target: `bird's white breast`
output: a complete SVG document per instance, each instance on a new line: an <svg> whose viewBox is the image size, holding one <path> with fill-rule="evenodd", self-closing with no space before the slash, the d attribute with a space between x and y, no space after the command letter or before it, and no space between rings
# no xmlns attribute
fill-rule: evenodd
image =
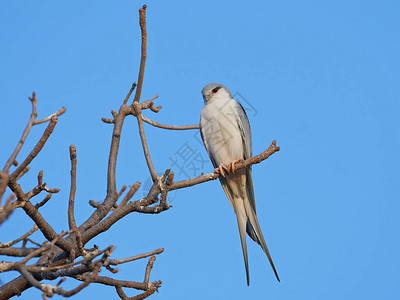
<svg viewBox="0 0 400 300"><path fill-rule="evenodd" d="M210 154L218 165L223 164L227 165L234 160L240 159L244 157L244 150L242 137L238 122L238 112L237 114L238 104L235 100L228 98L224 99L219 99L205 105L201 112L201 125L204 138L207 142L209 154Z"/></svg>

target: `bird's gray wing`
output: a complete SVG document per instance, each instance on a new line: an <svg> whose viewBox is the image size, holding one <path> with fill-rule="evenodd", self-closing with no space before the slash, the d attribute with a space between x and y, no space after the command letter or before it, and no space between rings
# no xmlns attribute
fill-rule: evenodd
<svg viewBox="0 0 400 300"><path fill-rule="evenodd" d="M238 126L241 132L243 147L243 151L244 155L243 159L247 159L252 157L252 144L250 124L246 113L242 105L237 101L237 120ZM254 191L252 177L252 172L251 167L246 168L246 182L248 198L253 209L256 215L256 209ZM249 236L256 242L260 245L260 242L249 220L247 223L246 230Z"/></svg>
<svg viewBox="0 0 400 300"><path fill-rule="evenodd" d="M246 230L249 236L256 242L260 245L266 254L275 274L279 282L280 280L276 270L267 246L261 231L257 217L256 213L254 192L251 171L250 167L246 169L246 178L247 196L249 201L244 201L245 208L248 220L247 219ZM241 131L242 138L244 151L244 159L252 157L252 147L250 125L245 111L241 104L237 102L238 103L237 110L237 115L238 117L237 122Z"/></svg>
<svg viewBox="0 0 400 300"><path fill-rule="evenodd" d="M243 159L247 159L252 157L252 141L250 125L247 115L242 105L237 101L237 115L238 117L237 122L241 133L243 145L243 151L244 155ZM251 205L256 213L256 208L255 201L251 166L246 169L247 185L248 191L248 195Z"/></svg>

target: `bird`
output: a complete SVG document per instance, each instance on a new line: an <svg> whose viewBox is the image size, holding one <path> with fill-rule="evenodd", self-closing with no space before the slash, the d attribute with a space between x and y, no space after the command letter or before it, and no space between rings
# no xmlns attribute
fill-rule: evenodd
<svg viewBox="0 0 400 300"><path fill-rule="evenodd" d="M223 85L218 83L209 83L201 91L203 98L205 104L200 113L200 131L203 142L214 168L214 172L219 173L219 180L230 203L236 215L239 232L243 254L246 274L247 284L250 285L246 237L246 233L257 243L261 246L267 257L278 281L280 280L265 241L257 218L252 176L252 171L251 166L237 170L235 170L235 163L245 160L252 157L252 142L250 124L246 112L240 103L233 99L232 95L228 89Z"/></svg>

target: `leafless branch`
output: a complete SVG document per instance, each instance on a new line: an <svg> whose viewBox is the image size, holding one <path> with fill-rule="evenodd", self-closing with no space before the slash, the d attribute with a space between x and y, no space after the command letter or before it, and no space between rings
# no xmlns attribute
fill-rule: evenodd
<svg viewBox="0 0 400 300"><path fill-rule="evenodd" d="M160 281L156 281L152 283L148 289L148 290L143 293L133 297L127 297L120 286L115 286L117 293L122 300L141 300L147 298L157 291L162 282Z"/></svg>
<svg viewBox="0 0 400 300"><path fill-rule="evenodd" d="M66 112L66 108L64 107L61 108L56 112L43 119L37 120L34 121L33 124L34 125L40 124L50 121L53 116L57 116L57 117L61 115Z"/></svg>
<svg viewBox="0 0 400 300"><path fill-rule="evenodd" d="M154 107L154 105L153 101L159 97L160 96L156 95L151 99L147 100L141 103L140 104L140 109L142 110L150 108L151 110L155 112L159 112L159 111L162 107L163 106Z"/></svg>
<svg viewBox="0 0 400 300"><path fill-rule="evenodd" d="M38 178L38 185L30 191L23 196L22 196L17 197L20 198L18 200L22 202L22 206L24 201L26 201L33 197L37 195L44 190L45 191L49 193L58 193L60 190L57 188L49 188L45 185L47 184L43 182L43 171L40 171L37 178ZM19 195L18 193L17 196Z"/></svg>
<svg viewBox="0 0 400 300"><path fill-rule="evenodd" d="M153 255L149 260L147 265L146 268L145 276L144 281L145 284L148 284L150 276L151 271L153 267L154 263L156 259L155 255L154 257Z"/></svg>
<svg viewBox="0 0 400 300"><path fill-rule="evenodd" d="M266 159L270 156L276 152L280 150L280 147L276 146L276 141L274 140L271 144L265 151L258 155L250 158L241 162L237 162L234 166L235 170L237 170L248 167L254 164L257 164ZM217 179L219 176L219 174L215 172L204 175L201 175L190 179L174 182L169 186L169 190L174 190L188 187L209 181Z"/></svg>
<svg viewBox="0 0 400 300"><path fill-rule="evenodd" d="M33 228L26 233L20 237L12 241L10 241L6 243L0 243L0 248L3 248L10 247L16 244L29 236L33 233L38 230L38 229L37 225L34 225Z"/></svg>
<svg viewBox="0 0 400 300"><path fill-rule="evenodd" d="M16 179L17 180L18 180L27 173L30 169L30 167L28 166L26 167L25 168L21 173L20 173Z"/></svg>
<svg viewBox="0 0 400 300"><path fill-rule="evenodd" d="M16 195L12 194L7 198L5 205L0 207L0 224L2 224L8 218L15 208L15 200L13 203L15 196Z"/></svg>
<svg viewBox="0 0 400 300"><path fill-rule="evenodd" d="M150 256L158 254L160 254L165 250L162 248L160 248L147 253L136 255L128 258L120 259L108 259L106 263L105 262L105 266L112 265L117 265L129 262L140 259L149 257Z"/></svg>
<svg viewBox="0 0 400 300"><path fill-rule="evenodd" d="M38 243L34 241L27 237L28 238L24 238L23 241L22 247L25 247L28 242L29 242L35 245L36 246L41 247L43 244Z"/></svg>
<svg viewBox="0 0 400 300"><path fill-rule="evenodd" d="M146 10L147 6L143 4L143 7L139 9L139 22L141 30L141 38L142 36L141 45L141 58L139 71L138 82L136 91L134 99L134 103L138 103L140 99L141 95L145 66L147 55L147 38L146 17Z"/></svg>
<svg viewBox="0 0 400 300"><path fill-rule="evenodd" d="M154 121L142 115L142 119L147 123L153 126L160 128L172 130L184 130L195 129L199 129L199 125L189 125L179 126L162 124Z"/></svg>
<svg viewBox="0 0 400 300"><path fill-rule="evenodd" d="M38 248L19 247L9 247L7 248L0 248L0 255L18 257L25 257L29 254L38 249ZM41 253L39 253L38 255L37 253L37 257L41 256Z"/></svg>
<svg viewBox="0 0 400 300"><path fill-rule="evenodd" d="M32 97L28 99L31 101L32 105L32 111L27 125L23 132L21 137L15 149L6 163L3 169L3 173L8 173L9 169L14 162L24 143L33 125L34 120L37 116L37 112L36 108L37 100L35 92L33 92Z"/></svg>
<svg viewBox="0 0 400 300"><path fill-rule="evenodd" d="M47 203L47 201L49 201L51 199L52 195L50 192L43 200L35 205L35 208L39 209L41 207Z"/></svg>
<svg viewBox="0 0 400 300"><path fill-rule="evenodd" d="M71 170L70 174L71 176L71 182L69 199L68 212L68 221L70 230L76 230L76 224L74 214L74 206L76 187L76 172L77 156L76 149L75 145L71 145L69 151L70 149Z"/></svg>
<svg viewBox="0 0 400 300"><path fill-rule="evenodd" d="M142 144L143 150L147 164L150 174L154 183L155 179L156 181L157 175L151 159L145 135L141 111L139 105L135 102L134 101L133 106L134 111L138 122L139 132Z"/></svg>
<svg viewBox="0 0 400 300"><path fill-rule="evenodd" d="M52 115L50 122L42 136L34 148L24 161L17 168L10 176L9 181L15 180L18 176L30 163L37 155L42 149L48 139L53 131L58 120L58 117L54 115L53 117Z"/></svg>
<svg viewBox="0 0 400 300"><path fill-rule="evenodd" d="M121 202L117 207L117 209L123 207L133 196L136 193L140 186L141 185L140 182L137 182L131 186L130 185L130 189Z"/></svg>

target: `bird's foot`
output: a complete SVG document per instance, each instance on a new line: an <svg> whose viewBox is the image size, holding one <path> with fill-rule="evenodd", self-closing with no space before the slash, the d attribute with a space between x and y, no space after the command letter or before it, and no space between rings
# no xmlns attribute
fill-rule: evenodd
<svg viewBox="0 0 400 300"><path fill-rule="evenodd" d="M224 177L225 177L226 173L229 173L230 172L228 167L222 164L220 164L219 167L214 169L214 171Z"/></svg>
<svg viewBox="0 0 400 300"><path fill-rule="evenodd" d="M235 165L237 163L244 161L244 159L237 159L239 160L235 160L231 162L228 166L229 171L227 172L230 173L235 173L236 170Z"/></svg>

